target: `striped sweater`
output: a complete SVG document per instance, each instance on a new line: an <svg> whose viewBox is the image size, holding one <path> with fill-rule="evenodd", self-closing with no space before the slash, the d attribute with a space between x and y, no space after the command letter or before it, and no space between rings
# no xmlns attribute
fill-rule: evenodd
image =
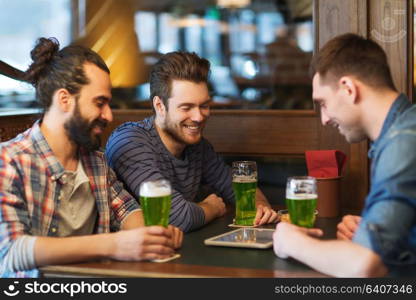
<svg viewBox="0 0 416 300"><path fill-rule="evenodd" d="M139 122L129 122L120 126L113 132L108 141L105 154L109 164L116 173L119 179L124 182L126 189L139 200L139 184L147 180L168 179L172 184L172 203L169 223L178 227L186 232L196 229L204 224L205 216L203 210L195 203L197 194L202 185L206 185L226 202L234 202L230 169L215 152L211 144L204 138L197 144L188 146L185 148L181 159L174 157L166 148L160 138L154 124L154 115Z"/></svg>

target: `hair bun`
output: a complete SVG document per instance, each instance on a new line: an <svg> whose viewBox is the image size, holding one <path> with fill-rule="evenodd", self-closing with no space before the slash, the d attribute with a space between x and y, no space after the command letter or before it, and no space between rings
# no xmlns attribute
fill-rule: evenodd
<svg viewBox="0 0 416 300"><path fill-rule="evenodd" d="M54 56L59 50L59 43L57 39L52 37L53 38L39 38L36 42L36 44L30 54L33 61L26 72L26 80L35 86L38 81L40 75L45 68L52 60Z"/></svg>

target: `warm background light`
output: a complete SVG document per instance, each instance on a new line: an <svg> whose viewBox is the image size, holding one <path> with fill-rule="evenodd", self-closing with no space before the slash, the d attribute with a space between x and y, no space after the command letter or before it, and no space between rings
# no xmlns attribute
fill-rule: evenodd
<svg viewBox="0 0 416 300"><path fill-rule="evenodd" d="M250 4L251 1L249 0L217 0L217 5L221 7L233 7L237 8L240 7L244 7Z"/></svg>
<svg viewBox="0 0 416 300"><path fill-rule="evenodd" d="M145 69L143 57L140 54L139 44L134 28L134 13L133 4L131 0L86 0L85 21L85 28L81 32L81 36L76 42L92 49L100 54L110 68L113 87L133 87L147 81L147 72Z"/></svg>

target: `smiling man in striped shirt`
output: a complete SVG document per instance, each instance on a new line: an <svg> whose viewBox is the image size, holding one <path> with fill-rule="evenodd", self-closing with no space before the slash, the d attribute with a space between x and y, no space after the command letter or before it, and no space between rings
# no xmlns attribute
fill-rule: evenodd
<svg viewBox="0 0 416 300"><path fill-rule="evenodd" d="M225 203L234 203L230 169L215 152L211 144L201 136L210 113L210 97L207 84L210 66L209 62L193 53L181 52L173 52L165 55L156 63L151 72L150 79L151 98L155 115L139 122L128 122L116 129L109 139L106 149L106 157L119 178L124 182L128 190L139 199L139 185L144 181L164 178L171 182L173 189L172 207L169 222L186 232L197 228L225 214ZM273 223L277 220L276 212L272 210L262 192L258 189L256 198L257 212L255 224ZM208 188L212 192L200 202L196 202L198 193L203 186Z"/></svg>

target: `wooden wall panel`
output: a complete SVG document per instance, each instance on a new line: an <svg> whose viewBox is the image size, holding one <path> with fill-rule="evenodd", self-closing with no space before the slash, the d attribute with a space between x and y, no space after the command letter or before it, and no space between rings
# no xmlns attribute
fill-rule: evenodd
<svg viewBox="0 0 416 300"><path fill-rule="evenodd" d="M225 111L220 110L212 112L203 135L212 143L217 152L228 155L247 155L282 156L295 156L299 157L304 155L304 151L310 149L319 149L319 125L314 111L239 111L237 115L235 111ZM111 131L120 124L127 121L138 121L152 114L150 110L116 110L114 113L114 120L104 133L104 139L107 139Z"/></svg>
<svg viewBox="0 0 416 300"><path fill-rule="evenodd" d="M232 153L238 151L239 154L248 155L264 155L283 156L288 155L299 156L303 156L306 149L319 149L319 138L315 113L312 111L279 111L275 112L265 111L246 111L238 114L228 111L216 111L212 116L208 123L205 135L213 144L219 152L226 153Z"/></svg>
<svg viewBox="0 0 416 300"><path fill-rule="evenodd" d="M369 162L367 157L368 143L364 142L357 144L348 144L335 128L321 126L319 133L319 144L321 149L338 149L347 154L348 160L342 182L342 207L344 212L356 212L362 209L369 187L369 179L368 174ZM315 30L317 37L314 51L318 51L327 41L336 36L344 33L351 32L367 37L368 24L367 19L367 1L357 0L320 0L315 2Z"/></svg>
<svg viewBox="0 0 416 300"><path fill-rule="evenodd" d="M412 73L408 73L408 37L407 32L411 32L408 27L408 19L407 10L409 1L405 0L369 0L369 8L371 12L369 20L369 37L378 43L386 51L388 58L396 88L401 92L408 94L408 83L411 79Z"/></svg>
<svg viewBox="0 0 416 300"><path fill-rule="evenodd" d="M356 33L367 37L367 1L359 0L316 0L314 3L315 14L314 16L316 32L315 47L316 51L330 39L340 34L350 32Z"/></svg>
<svg viewBox="0 0 416 300"><path fill-rule="evenodd" d="M13 138L20 133L31 127L35 121L39 118L39 114L27 113L23 113L19 115L8 115L0 116L0 142L4 142Z"/></svg>

